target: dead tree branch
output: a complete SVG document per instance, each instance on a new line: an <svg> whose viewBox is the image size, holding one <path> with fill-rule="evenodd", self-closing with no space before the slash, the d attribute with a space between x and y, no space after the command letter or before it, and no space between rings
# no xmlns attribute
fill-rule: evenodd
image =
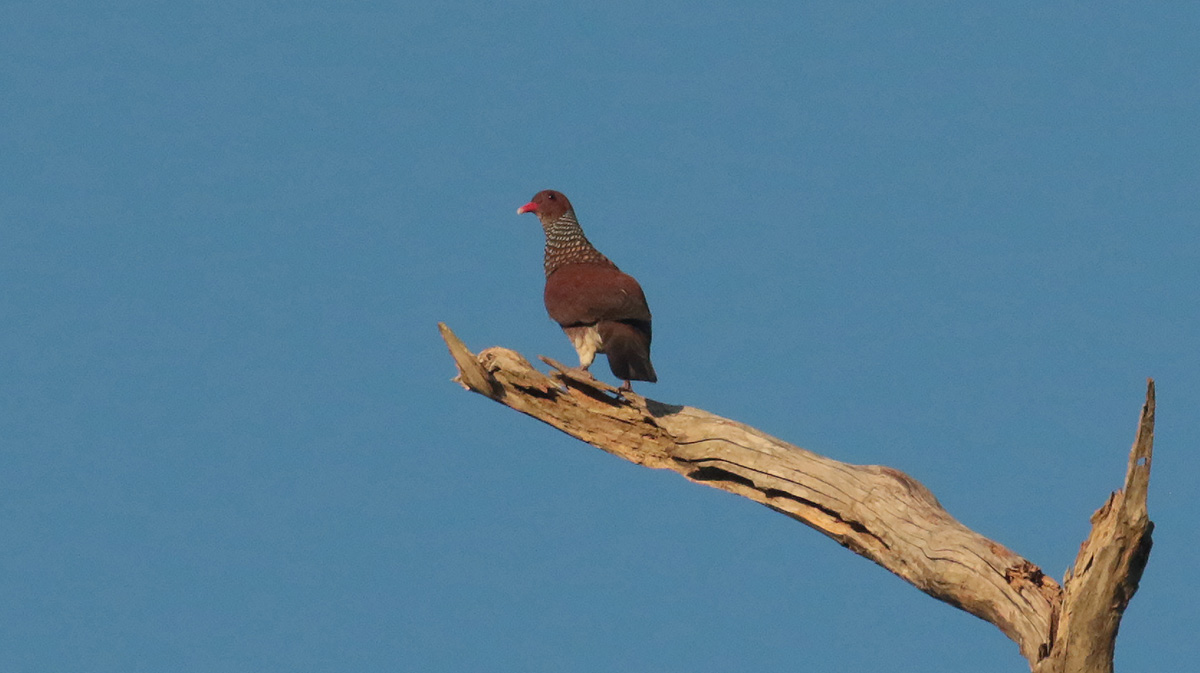
<svg viewBox="0 0 1200 673"><path fill-rule="evenodd" d="M962 525L946 512L928 489L909 476L890 467L844 463L798 448L743 424L693 408L660 403L631 393L619 395L615 388L544 358L556 371L551 379L514 351L494 347L473 355L445 325L438 325L460 372L456 380L466 387L635 464L675 471L692 481L750 498L816 529L856 553L870 559L926 593L992 623L1015 642L1035 673L1111 672L1114 641L1122 614L1137 586L1148 557L1153 524L1148 519L1146 501L1153 438L1154 388L1151 380L1124 486L1092 518L1093 527L1062 587L1030 561Z"/></svg>

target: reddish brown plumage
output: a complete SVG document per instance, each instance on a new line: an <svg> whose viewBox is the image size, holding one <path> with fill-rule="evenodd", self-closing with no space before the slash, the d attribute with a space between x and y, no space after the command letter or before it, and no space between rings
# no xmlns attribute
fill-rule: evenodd
<svg viewBox="0 0 1200 673"><path fill-rule="evenodd" d="M559 192L547 190L537 194L529 203L518 209L518 213L535 212L541 221L546 238L545 261L546 282L544 298L548 313L565 331L578 352L582 369L589 367L596 352L606 353L613 374L624 381L627 388L632 380L656 381L657 377L650 360L651 314L640 285L594 248L582 232L569 201Z"/></svg>

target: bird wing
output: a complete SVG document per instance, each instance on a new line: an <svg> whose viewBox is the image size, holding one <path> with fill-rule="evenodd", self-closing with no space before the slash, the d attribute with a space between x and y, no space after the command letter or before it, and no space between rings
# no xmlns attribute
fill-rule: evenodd
<svg viewBox="0 0 1200 673"><path fill-rule="evenodd" d="M645 322L648 331L651 314L643 292L637 281L614 266L605 264L584 263L564 265L553 272L547 279L544 298L550 317L564 327L575 325L592 324L605 320L628 322Z"/></svg>

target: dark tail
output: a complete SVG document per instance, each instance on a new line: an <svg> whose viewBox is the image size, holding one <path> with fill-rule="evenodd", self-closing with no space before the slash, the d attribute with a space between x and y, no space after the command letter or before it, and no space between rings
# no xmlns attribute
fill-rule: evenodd
<svg viewBox="0 0 1200 673"><path fill-rule="evenodd" d="M602 321L597 324L604 352L607 356L612 373L618 378L624 381L634 380L656 382L657 377L650 359L651 327L649 321L630 321L626 322Z"/></svg>

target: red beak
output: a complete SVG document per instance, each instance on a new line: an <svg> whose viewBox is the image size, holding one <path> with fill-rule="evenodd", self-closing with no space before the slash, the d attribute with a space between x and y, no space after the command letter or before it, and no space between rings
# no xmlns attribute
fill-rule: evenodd
<svg viewBox="0 0 1200 673"><path fill-rule="evenodd" d="M522 206L517 210L517 214L523 214L531 212L535 213L539 210L537 204L532 201Z"/></svg>

